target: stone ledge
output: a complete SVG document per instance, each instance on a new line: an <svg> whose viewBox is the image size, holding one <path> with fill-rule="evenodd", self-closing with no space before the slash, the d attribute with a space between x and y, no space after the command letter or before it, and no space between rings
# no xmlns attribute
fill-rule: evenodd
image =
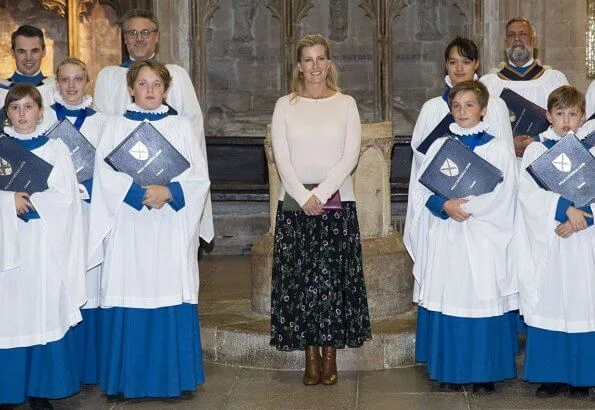
<svg viewBox="0 0 595 410"><path fill-rule="evenodd" d="M201 333L203 352L205 359L214 363L252 368L291 370L303 370L303 355L302 351L284 352L278 351L269 345L270 331L270 322L267 316L257 314L251 311L249 299L201 302ZM338 353L337 360L339 370L367 370L384 369L414 365L415 325L416 318L414 312L409 312L399 316L372 321L373 339L357 349L346 348Z"/></svg>

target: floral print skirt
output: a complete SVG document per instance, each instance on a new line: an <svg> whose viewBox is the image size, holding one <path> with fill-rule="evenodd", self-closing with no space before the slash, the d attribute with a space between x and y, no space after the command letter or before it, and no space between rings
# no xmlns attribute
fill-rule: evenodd
<svg viewBox="0 0 595 410"><path fill-rule="evenodd" d="M371 339L370 321L362 265L362 254L355 202L342 202L342 210L325 211L321 216L307 216L304 212L282 211L282 201L277 209L272 274L271 309L271 335L270 344L280 350L304 350L307 346L360 347L364 341Z"/></svg>

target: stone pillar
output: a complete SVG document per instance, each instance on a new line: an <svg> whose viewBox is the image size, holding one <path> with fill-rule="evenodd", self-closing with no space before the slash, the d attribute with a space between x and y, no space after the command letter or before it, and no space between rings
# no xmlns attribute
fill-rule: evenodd
<svg viewBox="0 0 595 410"><path fill-rule="evenodd" d="M353 173L359 225L362 239L363 265L371 318L375 319L398 315L411 309L412 264L403 244L401 235L393 231L390 222L391 217L390 206L391 205L389 180L393 139L391 121L380 123L362 124L362 145L358 165ZM265 141L265 150L268 162L270 194L270 230L257 241L252 248L251 256L252 264L252 310L258 313L270 314L270 295L275 218L280 190L280 182L273 157L269 125Z"/></svg>
<svg viewBox="0 0 595 410"><path fill-rule="evenodd" d="M191 72L190 61L190 53L187 52L190 48L189 40L191 29L191 17L189 0L178 0L174 2L167 0L153 0L152 5L152 11L157 17L160 24L158 57L161 62L177 64L183 67L187 72Z"/></svg>

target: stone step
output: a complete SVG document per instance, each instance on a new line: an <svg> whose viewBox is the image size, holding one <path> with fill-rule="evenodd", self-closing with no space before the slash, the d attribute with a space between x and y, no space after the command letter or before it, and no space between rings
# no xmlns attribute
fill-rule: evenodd
<svg viewBox="0 0 595 410"><path fill-rule="evenodd" d="M201 334L204 359L215 363L252 368L289 370L301 370L304 366L304 355L302 351L282 352L269 345L270 331L270 319L266 316L257 314L251 311L249 299L232 300L206 301L200 303L201 319ZM371 370L391 368L414 365L415 325L416 319L414 311L397 316L372 321L373 339L357 349L346 348L337 353L337 363L339 370Z"/></svg>

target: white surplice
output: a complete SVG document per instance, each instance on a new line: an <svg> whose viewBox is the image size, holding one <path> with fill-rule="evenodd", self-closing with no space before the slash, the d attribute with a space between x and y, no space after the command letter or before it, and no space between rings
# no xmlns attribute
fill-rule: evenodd
<svg viewBox="0 0 595 410"><path fill-rule="evenodd" d="M592 226L576 233L565 239L558 236L554 231L560 223L555 218L559 195L541 188L525 169L548 149L540 142L534 142L528 146L523 157L519 188L519 203L525 220L528 236L529 252L523 256L531 262L525 269L519 270L519 278L521 302L526 323L531 326L554 331L560 331L570 333L595 331L595 230ZM551 129L540 135L542 138L553 133ZM591 215L595 210L595 206L591 204ZM595 155L595 147L590 150Z"/></svg>
<svg viewBox="0 0 595 410"><path fill-rule="evenodd" d="M501 170L505 180L498 185L493 192L479 196L471 196L462 209L473 215L462 223L451 219L443 220L433 215L425 205L432 192L416 180L409 201L411 205L407 248L414 261L413 273L415 278L414 301L426 309L454 316L474 318L496 316L518 308L518 286L516 278L508 265L508 254L512 245L517 187L514 157L507 142L494 138L488 142L475 148L474 152ZM441 137L429 149L418 172L421 175L446 139Z"/></svg>
<svg viewBox="0 0 595 410"><path fill-rule="evenodd" d="M207 155L202 111L190 77L183 67L173 64L165 64L172 78L172 80L166 95L166 102L177 111L180 115L188 117L196 129L194 135L205 160ZM109 116L120 116L126 111L126 107L133 101L128 91L126 77L128 68L119 66L107 66L100 71L97 78L94 91L94 103L97 110ZM214 228L212 222L212 206L209 192L208 199L201 218L200 237L209 243L214 237Z"/></svg>
<svg viewBox="0 0 595 410"><path fill-rule="evenodd" d="M99 294L101 266L93 262L86 275L86 285L87 301L82 308L85 309L95 308L99 306ZM94 114L86 117L79 131L94 147L98 146L101 130L108 117L99 112L95 112ZM90 203L81 200L85 242L85 255L88 247L88 233L90 210ZM68 109L72 110L81 109L87 107L91 104L92 100L91 96L86 96L82 104L78 106L71 106L66 103L57 91L54 96L55 101L63 105ZM44 122L48 128L58 120L56 112L50 107L44 111ZM81 199L87 199L89 195L83 185L78 186L84 193ZM70 116L66 116L67 119L74 124L77 117ZM85 259L87 262L90 258L86 255Z"/></svg>
<svg viewBox="0 0 595 410"><path fill-rule="evenodd" d="M85 271L83 229L79 196L74 170L67 147L61 141L51 140L42 146L30 151L54 166L48 180L48 190L30 195L30 199L41 219L30 219L27 223L17 218L13 192L0 191L0 223L2 239L0 246L0 348L23 347L48 343L61 339L69 328L81 320L80 308L85 302ZM37 135L21 136L10 128L6 128L7 133L20 139L29 139Z"/></svg>
<svg viewBox="0 0 595 410"><path fill-rule="evenodd" d="M199 286L197 255L199 244L199 220L206 202L209 188L208 172L205 159L196 141L193 128L189 120L182 116L169 116L150 123L191 163L191 167L172 181L181 183L185 199L185 207L177 212L166 203L161 209L143 209L139 212L123 201L132 183L132 178L126 174L114 171L103 159L141 123L123 117L110 119L104 128L96 154L96 159L89 239L89 255L96 255L99 247L103 248L104 256L100 296L100 307L110 307L153 308L177 305L181 303L197 303Z"/></svg>
<svg viewBox="0 0 595 410"><path fill-rule="evenodd" d="M503 89L507 88L515 92L521 96L547 110L547 100L550 93L557 88L563 85L568 85L568 81L566 77L562 72L553 69L544 65L545 71L538 79L523 81L513 81L501 79L494 71L481 77L480 80L488 89L491 96L499 96Z"/></svg>

